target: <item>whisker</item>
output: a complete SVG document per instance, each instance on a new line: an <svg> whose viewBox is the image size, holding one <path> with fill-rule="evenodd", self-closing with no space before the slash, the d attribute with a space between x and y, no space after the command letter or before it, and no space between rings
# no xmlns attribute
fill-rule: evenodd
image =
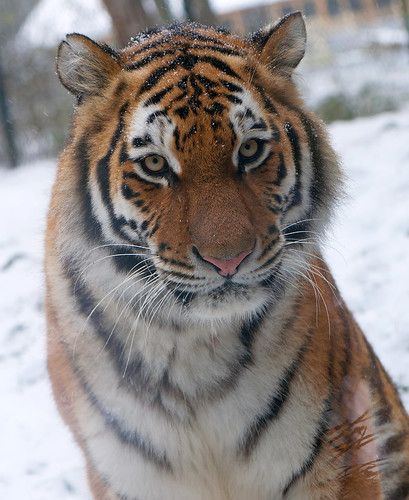
<svg viewBox="0 0 409 500"><path fill-rule="evenodd" d="M146 246L142 246L133 244L129 244L111 243L107 243L109 244L105 244L97 246L91 248L90 251L94 251L101 248L112 247L118 247L116 246L125 247L129 247L141 249L150 250L150 248Z"/></svg>
<svg viewBox="0 0 409 500"><path fill-rule="evenodd" d="M281 227L281 231L283 231L288 228L301 223L304 222L316 221L320 221L322 219L318 218L308 218L306 219L302 219L293 223L290 224L282 228Z"/></svg>

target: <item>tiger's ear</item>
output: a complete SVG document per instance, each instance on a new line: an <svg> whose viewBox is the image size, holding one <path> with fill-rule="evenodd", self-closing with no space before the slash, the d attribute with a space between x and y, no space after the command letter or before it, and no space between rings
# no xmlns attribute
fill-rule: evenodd
<svg viewBox="0 0 409 500"><path fill-rule="evenodd" d="M56 64L57 68L57 73L62 84L79 99L87 96L96 95L100 95L103 90L121 69L116 52L107 46L98 44L86 36L74 33L66 35L66 39L59 44Z"/></svg>
<svg viewBox="0 0 409 500"><path fill-rule="evenodd" d="M306 29L304 20L301 12L294 12L284 17L275 24L256 32L252 37L252 41L259 53L259 61L271 68L284 73L289 76L301 61L305 53L306 45Z"/></svg>

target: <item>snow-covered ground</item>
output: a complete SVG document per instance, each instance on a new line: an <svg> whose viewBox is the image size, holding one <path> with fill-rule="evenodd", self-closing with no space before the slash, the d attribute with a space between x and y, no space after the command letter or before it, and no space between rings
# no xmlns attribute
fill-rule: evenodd
<svg viewBox="0 0 409 500"><path fill-rule="evenodd" d="M83 473L82 460L68 432L60 420L52 400L46 372L42 285L42 243L46 209L55 166L53 160L25 166L13 172L0 171L0 335L0 390L1 412L0 439L0 498L11 500L81 500L89 498ZM348 189L349 196L340 210L326 253L345 298L389 371L399 386L405 404L409 409L409 108L400 112L333 125L331 131L335 145L342 157L349 178Z"/></svg>

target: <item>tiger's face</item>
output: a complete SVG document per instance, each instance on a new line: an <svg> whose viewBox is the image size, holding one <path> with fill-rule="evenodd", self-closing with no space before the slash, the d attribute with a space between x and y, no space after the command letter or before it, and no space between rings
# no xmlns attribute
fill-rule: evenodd
<svg viewBox="0 0 409 500"><path fill-rule="evenodd" d="M99 80L99 90L78 95L82 102L77 112L77 122L83 127L82 134L93 134L89 144L89 154L95 161L89 173L88 186L92 203L92 213L101 229L103 241L142 255L143 266L139 268L148 281L152 275L159 276L169 300L176 300L185 313L198 319L247 314L263 307L279 293L285 266L291 255L286 250L291 240L292 228L298 229L300 240L306 238L308 230L304 219L311 219L321 200L314 200L314 168L312 164L309 131L305 127L297 131L304 118L293 108L299 106L299 100L289 74L303 56L305 33L301 16L291 17L275 26L265 41L260 34L250 42L226 34L188 26L152 35L148 40L130 47L118 55L75 35L60 50L60 60L70 49L78 58L86 53L95 75L98 57L104 59ZM60 77L64 81L70 68L59 63ZM274 71L271 67L278 49L282 59ZM287 49L287 56L283 53L282 42Z"/></svg>

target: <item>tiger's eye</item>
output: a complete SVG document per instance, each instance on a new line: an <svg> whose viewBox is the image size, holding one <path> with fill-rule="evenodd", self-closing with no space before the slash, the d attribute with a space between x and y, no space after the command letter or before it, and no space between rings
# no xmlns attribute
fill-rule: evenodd
<svg viewBox="0 0 409 500"><path fill-rule="evenodd" d="M250 139L243 143L242 144L239 150L239 154L243 157L246 158L250 158L254 156L257 153L258 149L258 142L254 139Z"/></svg>
<svg viewBox="0 0 409 500"><path fill-rule="evenodd" d="M144 160L144 163L147 169L151 170L153 172L158 172L162 170L166 165L166 161L162 156L156 155L149 155L151 156L147 156Z"/></svg>

